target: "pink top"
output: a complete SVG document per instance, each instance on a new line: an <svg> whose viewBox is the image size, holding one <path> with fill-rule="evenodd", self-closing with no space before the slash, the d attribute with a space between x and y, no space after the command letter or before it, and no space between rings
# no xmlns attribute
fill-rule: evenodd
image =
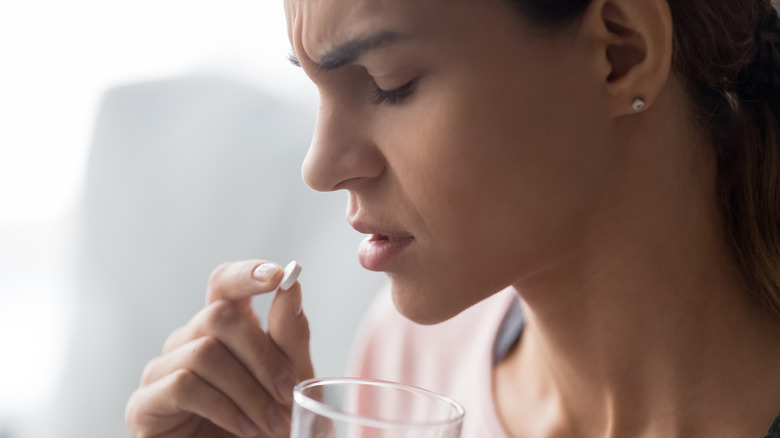
<svg viewBox="0 0 780 438"><path fill-rule="evenodd" d="M511 287L471 307L452 319L433 326L423 326L410 321L397 312L388 291L381 293L370 308L354 344L350 370L351 376L393 381L424 388L452 398L462 404L466 411L461 438L508 438L496 413L492 393L492 373L494 358L494 346L500 331L504 331L502 322L515 301L517 294Z"/></svg>
<svg viewBox="0 0 780 438"><path fill-rule="evenodd" d="M378 296L368 313L354 345L350 371L352 376L399 382L427 389L450 397L462 404L466 411L461 438L509 438L498 418L493 401L492 386L492 372L494 364L502 359L515 340L521 335L524 323L517 293L510 287L475 305L450 320L434 326L424 326L413 323L398 313L393 304L388 290ZM765 438L780 438L780 417L778 415Z"/></svg>

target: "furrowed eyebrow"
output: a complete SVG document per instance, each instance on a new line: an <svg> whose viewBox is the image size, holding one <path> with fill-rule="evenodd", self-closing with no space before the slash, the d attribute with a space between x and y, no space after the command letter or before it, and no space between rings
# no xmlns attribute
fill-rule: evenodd
<svg viewBox="0 0 780 438"><path fill-rule="evenodd" d="M320 66L321 70L328 71L334 70L348 64L353 63L368 52L381 48L402 39L402 35L396 32L390 31L384 31L370 35L354 39L338 46L327 53L320 59Z"/></svg>
<svg viewBox="0 0 780 438"><path fill-rule="evenodd" d="M339 46L325 54L318 65L321 71L329 71L337 69L351 63L353 63L368 52L381 48L398 41L404 37L400 34L392 31L384 31L371 35L357 38L349 41ZM286 58L296 67L302 67L300 60L292 49Z"/></svg>

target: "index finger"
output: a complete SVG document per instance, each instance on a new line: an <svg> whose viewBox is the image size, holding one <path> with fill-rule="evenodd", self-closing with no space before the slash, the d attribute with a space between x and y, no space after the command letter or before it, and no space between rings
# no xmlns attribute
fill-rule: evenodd
<svg viewBox="0 0 780 438"><path fill-rule="evenodd" d="M207 297L207 304L220 300L239 300L260 294L275 291L283 276L282 266L272 262L257 259L225 263L213 270L208 280Z"/></svg>

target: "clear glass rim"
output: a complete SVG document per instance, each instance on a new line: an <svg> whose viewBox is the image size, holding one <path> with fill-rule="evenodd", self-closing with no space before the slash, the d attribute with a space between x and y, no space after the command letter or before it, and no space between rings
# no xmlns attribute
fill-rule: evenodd
<svg viewBox="0 0 780 438"><path fill-rule="evenodd" d="M306 380L298 384L294 389L294 400L302 407L316 414L338 421L381 429L398 429L403 428L410 429L451 428L456 427L462 423L465 413L464 408L457 402L450 398L425 389L399 383L373 379L355 378L340 378L318 378ZM451 407L454 413L453 418L447 420L414 422L406 422L375 419L353 414L345 413L334 409L322 402L313 399L303 394L303 390L317 386L340 385L342 384L360 384L381 387L390 387L430 398L441 402Z"/></svg>

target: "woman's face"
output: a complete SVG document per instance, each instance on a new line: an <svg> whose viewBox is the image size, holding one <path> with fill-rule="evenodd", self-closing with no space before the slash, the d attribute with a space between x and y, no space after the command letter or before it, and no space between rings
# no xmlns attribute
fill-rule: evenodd
<svg viewBox="0 0 780 438"><path fill-rule="evenodd" d="M493 0L285 0L291 44L303 68L318 87L321 98L314 138L303 166L304 181L319 191L348 190L347 218L358 231L368 234L358 253L365 268L387 272L392 284L394 303L403 314L419 323L434 323L450 317L510 284L518 285L554 267L568 255L580 228L611 171L611 156L602 139L610 124L599 109L604 99L599 88L592 86L605 78L590 63L595 49L577 33L576 25L567 31L543 32L526 26L508 1Z"/></svg>

